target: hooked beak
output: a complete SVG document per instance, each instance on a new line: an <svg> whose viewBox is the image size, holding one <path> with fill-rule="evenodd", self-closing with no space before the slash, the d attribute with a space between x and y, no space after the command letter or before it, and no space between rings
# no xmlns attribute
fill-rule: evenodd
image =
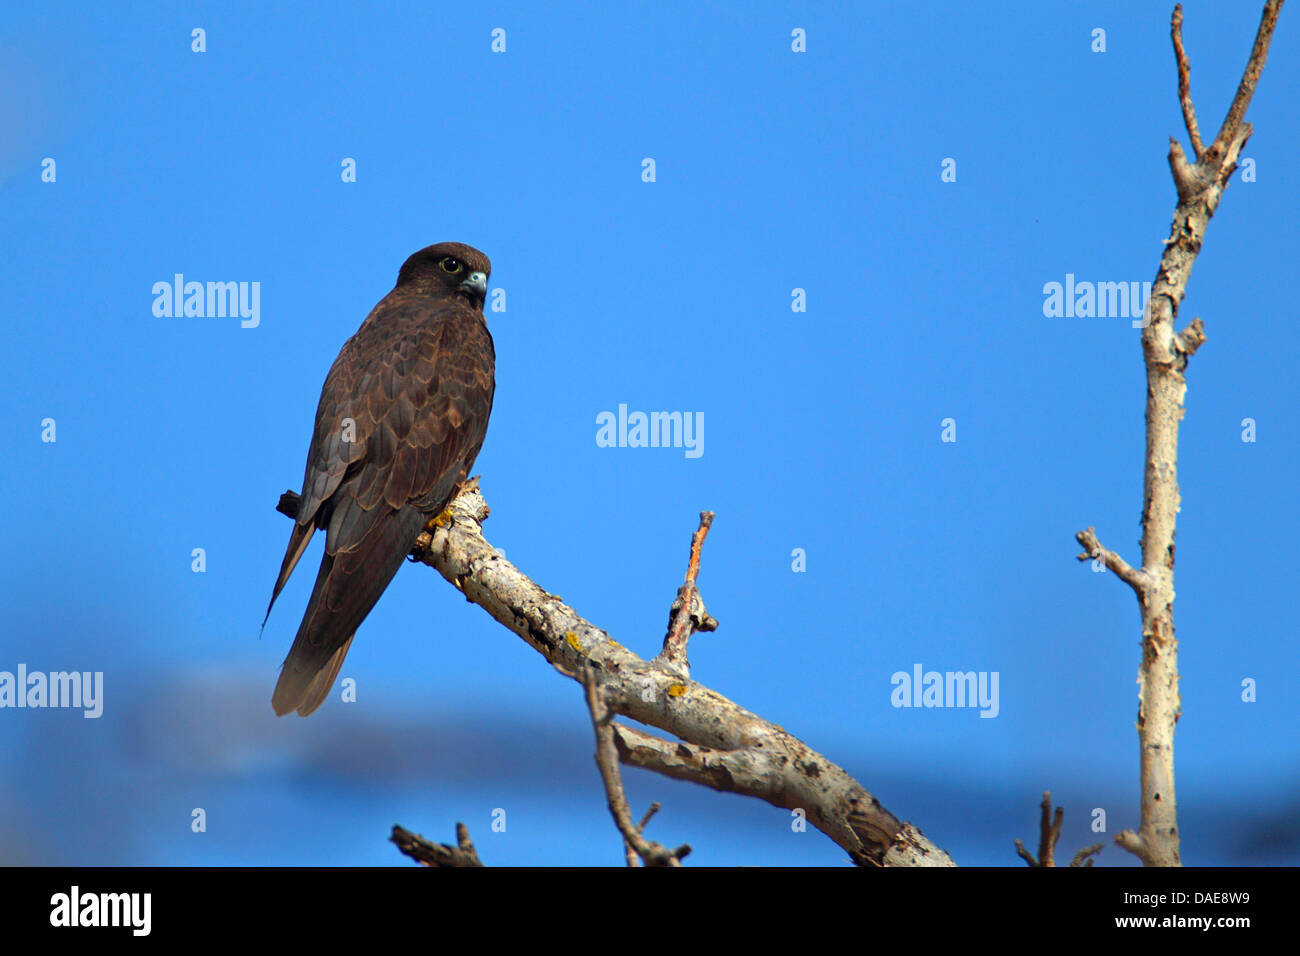
<svg viewBox="0 0 1300 956"><path fill-rule="evenodd" d="M472 273L460 284L460 288L470 291L479 298L485 298L487 290L487 275L483 272L477 271Z"/></svg>

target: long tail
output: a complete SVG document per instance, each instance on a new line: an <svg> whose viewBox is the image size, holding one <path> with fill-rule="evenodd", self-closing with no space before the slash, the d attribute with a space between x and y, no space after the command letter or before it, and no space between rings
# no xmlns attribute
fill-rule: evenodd
<svg viewBox="0 0 1300 956"><path fill-rule="evenodd" d="M272 698L272 707L279 716L294 710L304 717L317 710L332 688L358 627L379 599L414 544L427 518L421 511L409 505L374 522L356 545L324 556L306 612L284 664Z"/></svg>
<svg viewBox="0 0 1300 956"><path fill-rule="evenodd" d="M310 541L315 530L314 524L309 523L305 525L296 522L282 564L261 628L264 629L275 602Z"/></svg>

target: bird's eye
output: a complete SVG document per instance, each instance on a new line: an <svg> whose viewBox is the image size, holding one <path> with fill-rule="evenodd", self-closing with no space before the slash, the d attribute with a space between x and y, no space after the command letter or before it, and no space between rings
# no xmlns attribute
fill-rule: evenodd
<svg viewBox="0 0 1300 956"><path fill-rule="evenodd" d="M457 259L450 257L446 257L438 261L443 271L449 274L457 274L463 271L463 265Z"/></svg>

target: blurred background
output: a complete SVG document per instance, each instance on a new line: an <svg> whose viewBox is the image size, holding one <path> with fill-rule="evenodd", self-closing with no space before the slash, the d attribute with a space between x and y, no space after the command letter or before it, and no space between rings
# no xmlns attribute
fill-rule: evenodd
<svg viewBox="0 0 1300 956"><path fill-rule="evenodd" d="M444 842L464 820L487 864L621 864L580 690L426 567L404 567L359 632L342 675L357 682L355 703L333 698L311 719L274 718L268 699L307 598L323 544L318 535L260 638L258 631L290 527L273 509L281 491L299 488L319 390L332 360L414 250L441 239L470 242L492 257L498 384L491 428L475 469L493 511L485 532L522 570L643 657L657 652L700 509L716 511L699 583L720 630L692 641L693 677L805 739L963 864L1018 866L1013 838L1035 845L1043 789L1068 811L1058 856L1137 824L1139 614L1129 588L1077 561L1074 532L1087 526L1136 565L1142 490L1144 364L1130 318L1046 315L1047 283L1151 281L1176 199L1165 158L1171 133L1183 139L1166 3L1007 4L995 15L963 5L753 3L738 12L689 3L416 5L139 4L117 9L56 2L8 8L0 19L0 305L4 318L5 545L0 550L0 671L102 671L104 712L0 708L0 864L409 864L386 839L394 822ZM1202 315L1210 339L1192 361L1182 437L1176 616L1183 682L1176 769L1186 864L1297 864L1300 854L1295 576L1297 385L1284 278L1294 273L1300 22L1285 12L1249 118L1257 130L1209 231L1179 321ZM817 831L793 832L788 811L626 769L631 804L664 803L648 834L696 848L688 864L843 865L846 855ZM1184 30L1203 132L1217 131L1250 50L1261 4L1191 1ZM892 673L923 669L999 673L1000 712L891 707ZM598 447L596 417L619 408L703 414L703 450ZM260 283L260 319L155 316L153 283L188 280ZM1110 845L1100 865L1136 862Z"/></svg>

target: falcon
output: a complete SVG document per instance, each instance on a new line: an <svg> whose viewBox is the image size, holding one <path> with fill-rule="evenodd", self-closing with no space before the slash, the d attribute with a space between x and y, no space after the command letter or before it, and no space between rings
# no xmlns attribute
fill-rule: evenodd
<svg viewBox="0 0 1300 956"><path fill-rule="evenodd" d="M491 263L484 254L467 245L449 242L429 246L411 255L400 268L395 287L375 307L343 347L326 377L319 401L296 520L267 611L267 615L317 529L326 531L325 551L307 608L272 695L272 707L279 716L295 710L305 718L321 705L333 685L357 630L398 570L428 522L443 513L464 482L484 441L494 394L494 346L483 312Z"/></svg>

